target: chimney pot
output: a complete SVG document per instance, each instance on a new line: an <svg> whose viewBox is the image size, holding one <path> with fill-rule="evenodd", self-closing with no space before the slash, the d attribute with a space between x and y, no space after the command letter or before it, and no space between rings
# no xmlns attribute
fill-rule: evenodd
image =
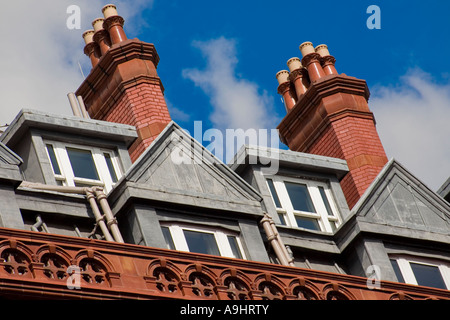
<svg viewBox="0 0 450 320"><path fill-rule="evenodd" d="M287 61L287 65L290 71L291 72L295 70L300 69L303 67L301 63L301 60L297 57L293 57Z"/></svg>
<svg viewBox="0 0 450 320"><path fill-rule="evenodd" d="M276 77L278 81L279 85L281 84L289 81L289 71L285 70L280 70L276 75Z"/></svg>
<svg viewBox="0 0 450 320"><path fill-rule="evenodd" d="M105 19L111 16L117 16L118 14L116 7L114 4L107 4L102 8L102 12L104 16Z"/></svg>
<svg viewBox="0 0 450 320"><path fill-rule="evenodd" d="M93 29L89 29L91 30L86 30L83 34L82 36L84 40L86 45L94 41L93 38L93 36L95 32Z"/></svg>
<svg viewBox="0 0 450 320"><path fill-rule="evenodd" d="M96 19L92 22L92 26L93 26L95 32L96 32L103 29L103 25L104 19L102 18L98 18Z"/></svg>
<svg viewBox="0 0 450 320"><path fill-rule="evenodd" d="M299 47L299 48L301 52L303 57L304 57L309 54L314 53L316 52L312 43L310 42L303 42Z"/></svg>
<svg viewBox="0 0 450 320"><path fill-rule="evenodd" d="M315 50L318 54L319 53L321 57L330 56L330 53L329 53L327 45L323 44L319 45L315 48Z"/></svg>

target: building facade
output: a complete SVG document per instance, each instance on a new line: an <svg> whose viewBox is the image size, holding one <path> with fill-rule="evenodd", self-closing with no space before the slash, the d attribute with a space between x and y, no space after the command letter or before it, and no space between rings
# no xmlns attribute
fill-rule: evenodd
<svg viewBox="0 0 450 320"><path fill-rule="evenodd" d="M104 17L93 21L93 29L83 33L86 45L84 51L91 61L93 69L69 100L75 116L64 116L23 109L0 137L0 297L6 299L158 299L283 300L450 299L450 205L448 201L448 182L436 194L394 159L388 160L376 130L374 117L368 106L369 91L365 81L337 73L335 61L324 44L315 48L308 42L299 46L303 57L288 60L289 69L278 73L278 91L285 101L287 114L278 127L281 139L290 149L284 150L244 145L229 165L223 163L171 119L164 97L164 87L156 71L159 59L154 45L126 37L123 27L124 22L113 4L103 7ZM277 170L270 170L275 162Z"/></svg>

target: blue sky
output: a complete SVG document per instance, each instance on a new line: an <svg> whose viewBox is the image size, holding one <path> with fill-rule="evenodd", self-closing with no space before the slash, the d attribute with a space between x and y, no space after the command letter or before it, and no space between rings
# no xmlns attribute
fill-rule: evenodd
<svg viewBox="0 0 450 320"><path fill-rule="evenodd" d="M303 41L311 41L315 45L326 43L335 59L338 72L366 80L371 92L369 104L377 120L377 127L389 158L395 157L435 191L450 175L450 151L448 118L450 114L450 46L449 1L328 1L205 1L119 0L114 2L125 19L125 30L129 38L138 38L143 41L154 43L161 58L158 73L164 84L166 97L173 119L192 133L194 121L203 121L203 130L210 128L274 128L286 113L277 91L276 71L287 69L286 61L293 56L301 57L298 47ZM90 68L89 60L83 53L82 32L91 27L90 22L101 14L101 8L110 1L94 0L41 0L38 7L32 0L6 3L1 11L2 38L9 48L0 54L0 63L4 76L0 78L0 92L7 107L0 110L3 123L7 123L23 108L70 114L66 93L76 90L82 79L78 62L86 75ZM66 8L73 3L81 8L81 30L68 30L65 25L67 17ZM378 5L381 10L381 30L370 30L366 27L367 9L371 5Z"/></svg>

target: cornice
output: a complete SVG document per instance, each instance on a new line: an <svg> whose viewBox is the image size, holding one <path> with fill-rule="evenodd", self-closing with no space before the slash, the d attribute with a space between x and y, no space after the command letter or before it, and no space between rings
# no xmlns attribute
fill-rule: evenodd
<svg viewBox="0 0 450 320"><path fill-rule="evenodd" d="M95 92L100 86L116 69L121 63L135 59L150 60L156 68L159 62L159 57L153 44L145 43L133 38L132 40L126 40L118 44L112 46L100 59L97 65L93 68L76 92L77 95L82 95L83 97L88 94L91 90Z"/></svg>
<svg viewBox="0 0 450 320"><path fill-rule="evenodd" d="M357 117L361 117L371 119L375 119L367 106L367 110L358 110L355 106L347 105L343 105L342 108L331 113L324 108L321 109L322 114L316 112L318 107L323 99L329 96L339 93L349 94L361 96L367 101L370 95L366 82L362 80L344 75L328 75L311 84L307 91L303 94L294 106L281 121L277 128L280 133L280 137L283 143L287 144L286 137L299 128L305 126L305 124L299 125L302 119L308 119L315 118L316 122L322 124L318 127L314 128L315 132L321 131L330 121L337 120L345 114Z"/></svg>

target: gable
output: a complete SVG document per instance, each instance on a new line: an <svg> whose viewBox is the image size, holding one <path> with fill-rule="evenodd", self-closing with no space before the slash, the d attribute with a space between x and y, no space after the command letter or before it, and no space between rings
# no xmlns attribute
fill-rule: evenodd
<svg viewBox="0 0 450 320"><path fill-rule="evenodd" d="M260 203L262 196L226 165L219 160L183 130L176 123L171 122L154 142L139 158L125 175L125 180L146 188L157 189L167 193L171 193L171 199L176 202L179 197L185 198L189 197L211 208L235 211L252 212L262 215Z"/></svg>
<svg viewBox="0 0 450 320"><path fill-rule="evenodd" d="M394 160L391 160L386 166L352 211L354 212L365 221L383 225L444 234L450 235L450 206L440 197L432 191Z"/></svg>
<svg viewBox="0 0 450 320"><path fill-rule="evenodd" d="M12 183L14 186L18 186L22 180L22 176L19 167L22 163L22 159L18 156L5 145L0 142L0 180L4 181L8 181L8 183Z"/></svg>

